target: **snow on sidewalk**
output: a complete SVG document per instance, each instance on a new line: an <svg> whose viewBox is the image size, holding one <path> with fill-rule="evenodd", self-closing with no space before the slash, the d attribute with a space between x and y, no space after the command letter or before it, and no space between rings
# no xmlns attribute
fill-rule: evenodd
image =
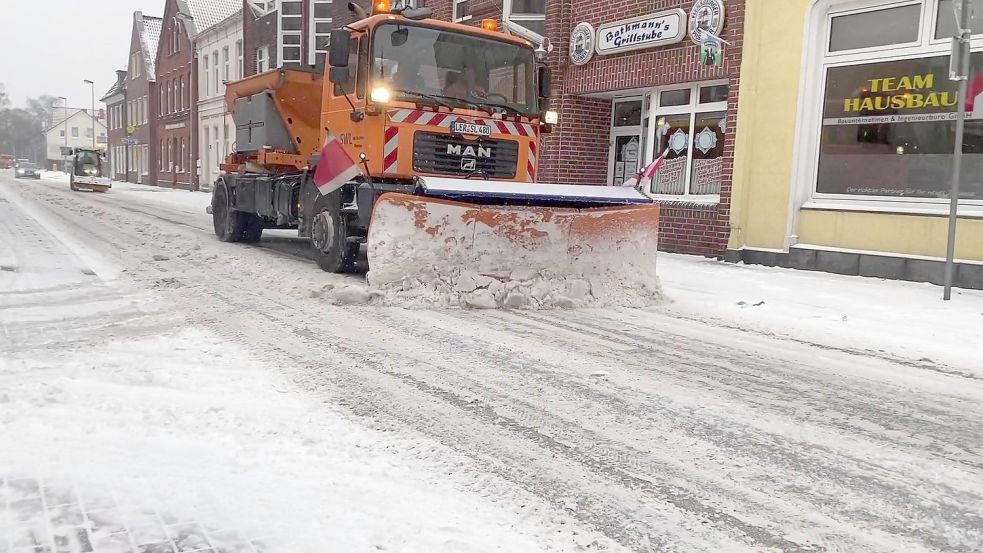
<svg viewBox="0 0 983 553"><path fill-rule="evenodd" d="M869 352L930 367L983 377L983 367L977 346L983 325L983 291L955 289L952 301L942 302L942 288L935 285L742 264L738 265L690 256L663 254L660 258L659 274L667 296L674 302L665 308L688 317L836 348Z"/></svg>

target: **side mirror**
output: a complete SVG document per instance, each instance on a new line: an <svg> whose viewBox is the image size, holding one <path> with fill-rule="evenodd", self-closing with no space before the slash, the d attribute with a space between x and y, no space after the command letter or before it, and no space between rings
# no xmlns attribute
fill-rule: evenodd
<svg viewBox="0 0 983 553"><path fill-rule="evenodd" d="M350 69L347 67L331 67L328 74L329 82L340 85L346 84L350 78Z"/></svg>
<svg viewBox="0 0 983 553"><path fill-rule="evenodd" d="M330 36L329 65L333 67L344 68L348 67L351 48L351 37L348 31L341 29L331 31Z"/></svg>
<svg viewBox="0 0 983 553"><path fill-rule="evenodd" d="M391 45L394 47L401 47L406 44L408 39L409 29L405 27L392 32L390 36L391 38Z"/></svg>
<svg viewBox="0 0 983 553"><path fill-rule="evenodd" d="M551 69L547 66L540 66L538 73L539 97L543 99L547 99L551 97L551 79L552 81Z"/></svg>

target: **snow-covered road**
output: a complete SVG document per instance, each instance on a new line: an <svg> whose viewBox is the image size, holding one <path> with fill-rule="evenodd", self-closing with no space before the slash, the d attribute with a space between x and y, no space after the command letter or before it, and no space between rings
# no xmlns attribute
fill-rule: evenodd
<svg viewBox="0 0 983 553"><path fill-rule="evenodd" d="M502 311L422 310L333 305L322 292L360 279L324 274L306 258L305 244L285 233L269 233L259 248L216 242L211 233L207 195L120 184L107 194L73 193L59 180L22 182L0 177L0 479L0 553L31 545L24 535L71 543L86 520L91 551L155 551L139 541L183 551L539 551L981 551L983 546L983 365L974 354L983 324L983 294L964 292L951 305L939 306L935 287L730 265L664 255L663 280L671 304L647 310ZM58 515L57 505L74 505L80 516Z"/></svg>

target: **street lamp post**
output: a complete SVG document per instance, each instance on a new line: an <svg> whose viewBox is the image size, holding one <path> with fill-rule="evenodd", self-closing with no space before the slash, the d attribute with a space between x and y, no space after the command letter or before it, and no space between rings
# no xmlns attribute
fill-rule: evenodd
<svg viewBox="0 0 983 553"><path fill-rule="evenodd" d="M68 117L67 98L59 95L58 99L62 100L64 112L64 118L63 122L64 128L63 132L64 140L65 151L67 151L68 145ZM62 158L63 156L63 162L62 169L64 170L67 163L67 159L66 155L63 150Z"/></svg>
<svg viewBox="0 0 983 553"><path fill-rule="evenodd" d="M86 79L83 81L91 86L91 95L92 99L90 116L92 117L92 145L94 151L96 148L96 126L95 99L95 93L94 82L90 80Z"/></svg>

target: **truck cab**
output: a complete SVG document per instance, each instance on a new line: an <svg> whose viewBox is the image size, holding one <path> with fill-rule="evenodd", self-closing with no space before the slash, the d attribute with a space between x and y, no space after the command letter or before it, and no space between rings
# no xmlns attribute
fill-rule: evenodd
<svg viewBox="0 0 983 553"><path fill-rule="evenodd" d="M111 187L111 179L104 176L105 162L104 152L95 149L81 148L70 148L70 155L69 166L70 190L75 191L86 189L99 192L107 192Z"/></svg>
<svg viewBox="0 0 983 553"><path fill-rule="evenodd" d="M491 22L478 27L429 19L428 9L403 8L389 11L386 1L373 4L382 11L332 32L327 69L275 70L228 84L225 99L236 124L236 150L222 166L223 172L213 188L212 212L216 235L224 241L255 242L266 228L297 228L300 236L310 238L319 266L328 272L352 271L360 246L365 242L377 198L388 192L413 193L422 177L455 178L535 183L540 135L550 130L556 114L547 112L550 83L549 69L540 64L532 43L497 31ZM361 174L338 189L323 195L313 183L313 169L319 164L322 148L329 139L339 141L348 157L357 163Z"/></svg>

